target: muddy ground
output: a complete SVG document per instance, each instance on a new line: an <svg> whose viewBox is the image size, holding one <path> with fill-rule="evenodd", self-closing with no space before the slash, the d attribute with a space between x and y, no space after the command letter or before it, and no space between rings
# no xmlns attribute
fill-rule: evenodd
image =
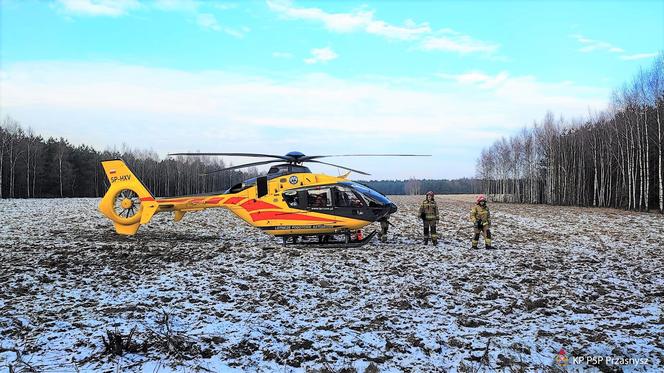
<svg viewBox="0 0 664 373"><path fill-rule="evenodd" d="M491 204L496 250L470 250L471 227L467 219L472 203L468 196L439 196L441 243L436 247L422 245L416 211L422 197L392 196L399 207L387 244L375 242L356 249L284 248L279 242L219 209L193 213L176 225L169 214L158 215L133 238L117 236L109 223L96 210L97 199L0 200L0 367L23 371L167 371L184 369L198 371L487 371L528 368L550 371L565 369L556 359L562 348L570 366L591 355L624 360L595 361L591 368L583 362L577 368L606 371L654 371L664 368L664 216L604 209L525 205Z"/></svg>

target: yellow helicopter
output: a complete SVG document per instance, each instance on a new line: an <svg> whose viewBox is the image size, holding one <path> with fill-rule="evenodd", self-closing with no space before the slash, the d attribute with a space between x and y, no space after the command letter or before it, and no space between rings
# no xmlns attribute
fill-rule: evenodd
<svg viewBox="0 0 664 373"><path fill-rule="evenodd" d="M99 211L113 221L117 233L123 235L135 235L141 225L147 224L156 212L174 212L174 221L180 221L186 213L211 208L226 208L251 225L269 234L283 238L283 243L287 245L349 247L361 246L370 241L376 232L363 237L361 229L372 222L389 219L390 215L397 211L397 207L384 195L366 186L346 179L351 171L368 176L365 172L334 164L321 161L320 158L358 156L424 156L412 154L360 154L307 156L300 152L294 151L283 156L279 155L248 153L175 153L170 156L232 156L272 158L269 160L244 164L213 171L206 174L274 163L265 176L256 177L235 185L222 193L156 199L121 159L101 161L110 185L99 205ZM303 166L304 161L334 166L349 171L340 177L312 173L308 167Z"/></svg>

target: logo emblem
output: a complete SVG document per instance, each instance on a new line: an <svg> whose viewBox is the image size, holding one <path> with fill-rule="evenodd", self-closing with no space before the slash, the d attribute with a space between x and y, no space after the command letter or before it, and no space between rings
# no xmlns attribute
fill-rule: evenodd
<svg viewBox="0 0 664 373"><path fill-rule="evenodd" d="M555 360L558 365L563 367L568 365L569 360L567 356L567 354L565 350L561 348L556 357Z"/></svg>
<svg viewBox="0 0 664 373"><path fill-rule="evenodd" d="M289 183L294 185L298 183L298 177L296 176L291 176L289 179Z"/></svg>

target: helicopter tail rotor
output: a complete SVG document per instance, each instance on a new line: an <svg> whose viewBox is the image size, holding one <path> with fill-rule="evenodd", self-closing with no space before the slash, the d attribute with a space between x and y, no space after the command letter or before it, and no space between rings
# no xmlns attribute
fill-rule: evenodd
<svg viewBox="0 0 664 373"><path fill-rule="evenodd" d="M108 160L101 162L109 182L110 186L107 192L102 199L99 205L99 209L103 214L114 222L117 233L124 235L132 235L136 233L141 224L147 224L157 210L158 206L153 196L122 160Z"/></svg>

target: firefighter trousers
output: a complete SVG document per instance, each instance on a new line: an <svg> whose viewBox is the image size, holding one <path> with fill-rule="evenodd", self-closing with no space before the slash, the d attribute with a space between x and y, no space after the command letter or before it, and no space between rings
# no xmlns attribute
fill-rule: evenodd
<svg viewBox="0 0 664 373"><path fill-rule="evenodd" d="M382 243L387 241L387 234L389 226L389 222L386 220L379 220L381 229L379 233L379 237Z"/></svg>
<svg viewBox="0 0 664 373"><path fill-rule="evenodd" d="M487 246L491 246L492 241L492 237L489 224L486 224L481 226L481 230L476 226L474 229L474 236L472 240L472 245L473 247L477 247L479 241L480 235L481 233L484 238L485 244Z"/></svg>
<svg viewBox="0 0 664 373"><path fill-rule="evenodd" d="M437 220L423 220L423 227L424 235L425 239L431 238L434 243L437 242L438 237L436 229ZM429 236L430 231L431 235Z"/></svg>

